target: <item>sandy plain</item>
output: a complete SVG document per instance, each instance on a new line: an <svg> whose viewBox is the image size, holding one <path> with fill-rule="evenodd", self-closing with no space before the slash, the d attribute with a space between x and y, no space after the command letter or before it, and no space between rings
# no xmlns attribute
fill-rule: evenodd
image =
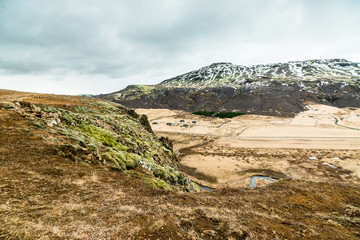
<svg viewBox="0 0 360 240"><path fill-rule="evenodd" d="M307 107L307 111L301 112L292 118L252 115L245 115L230 119L224 119L199 116L182 111L163 109L136 109L137 113L147 115L154 131L157 135L167 137L172 140L180 161L181 168L197 182L203 185L215 188L224 187L246 187L249 183L251 176L262 175L280 179L284 178L299 179L320 182L328 181L335 182L346 182L356 184L360 183L360 108L339 108L323 105L310 104ZM257 185L262 186L271 182L264 180L258 180Z"/></svg>

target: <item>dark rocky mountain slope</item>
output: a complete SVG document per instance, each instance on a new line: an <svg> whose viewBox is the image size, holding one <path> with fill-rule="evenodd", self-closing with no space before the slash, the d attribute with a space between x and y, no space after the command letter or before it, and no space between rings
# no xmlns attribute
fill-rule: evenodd
<svg viewBox="0 0 360 240"><path fill-rule="evenodd" d="M101 97L133 108L166 108L190 111L204 110L213 111L233 111L257 114L270 115L290 116L305 109L305 102L310 101L316 103L321 103L339 107L360 107L360 64L341 59L330 59L324 60L295 61L286 63L271 64L250 66L250 67L234 65L230 63L217 63L164 81L156 85L131 85L124 89Z"/></svg>

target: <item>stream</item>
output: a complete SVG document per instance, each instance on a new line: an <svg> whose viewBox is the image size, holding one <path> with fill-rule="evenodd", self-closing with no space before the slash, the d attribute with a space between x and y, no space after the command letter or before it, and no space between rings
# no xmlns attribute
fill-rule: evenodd
<svg viewBox="0 0 360 240"><path fill-rule="evenodd" d="M272 182L274 182L278 180L278 179L273 178L265 176L261 176L255 175L257 176L252 176L250 180L250 184L249 184L248 188L255 188L256 186L256 179L260 178L271 181Z"/></svg>
<svg viewBox="0 0 360 240"><path fill-rule="evenodd" d="M256 179L260 178L263 179L273 182L275 182L279 180L279 179L268 177L267 176L255 175L256 176L252 176L250 180L250 185L249 183L248 188L255 188L256 186ZM190 149L195 148L213 141L213 139L209 139L196 145L184 148L178 149L177 151L177 155L179 156L183 154L181 152L185 149ZM194 181L191 181L196 184L204 191L214 191L215 189L216 188L211 188L198 183Z"/></svg>
<svg viewBox="0 0 360 240"><path fill-rule="evenodd" d="M256 176L252 176L250 180L250 185L249 183L248 188L255 188L256 186L256 180L260 178L260 179L264 179L269 181L274 182L278 181L279 179L269 177L265 176L255 175ZM201 189L201 190L208 191L212 191L216 190L213 188L209 188L211 187L204 186L198 183L193 181L193 183L197 184Z"/></svg>
<svg viewBox="0 0 360 240"><path fill-rule="evenodd" d="M208 191L213 191L216 189L212 188L209 187L205 186L204 186L196 182L192 181L194 183L198 185L201 189L201 190Z"/></svg>

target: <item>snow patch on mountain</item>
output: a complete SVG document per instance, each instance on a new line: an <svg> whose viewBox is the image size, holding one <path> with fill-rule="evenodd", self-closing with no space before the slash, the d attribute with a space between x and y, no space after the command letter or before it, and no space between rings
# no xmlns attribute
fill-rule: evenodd
<svg viewBox="0 0 360 240"><path fill-rule="evenodd" d="M296 61L292 61L285 63L263 64L250 66L235 65L231 63L215 63L197 70L184 74L168 80L163 81L160 85L170 87L193 87L197 88L223 86L242 86L246 88L255 88L261 86L266 86L266 82L273 81L313 81L320 80L324 82L331 79L345 82L352 81L358 81L360 78L360 64L342 59L315 59L317 60ZM263 83L251 83L254 81L259 81Z"/></svg>

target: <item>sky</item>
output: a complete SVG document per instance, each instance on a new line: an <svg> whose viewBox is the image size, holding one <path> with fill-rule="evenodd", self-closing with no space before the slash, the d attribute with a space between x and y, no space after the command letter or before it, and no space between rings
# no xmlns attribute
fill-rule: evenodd
<svg viewBox="0 0 360 240"><path fill-rule="evenodd" d="M341 58L360 63L360 0L100 0L0 0L0 89L8 89L33 92L63 94L95 94L115 92L133 84L155 84L178 75L218 62L229 62L239 65L251 65L312 59Z"/></svg>

